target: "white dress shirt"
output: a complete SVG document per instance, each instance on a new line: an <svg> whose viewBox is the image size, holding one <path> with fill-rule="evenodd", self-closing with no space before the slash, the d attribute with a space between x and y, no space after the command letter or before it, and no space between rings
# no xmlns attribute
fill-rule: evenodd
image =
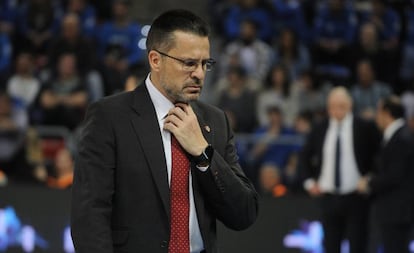
<svg viewBox="0 0 414 253"><path fill-rule="evenodd" d="M163 130L164 120L170 109L174 107L174 104L170 101L155 87L150 79L150 73L145 80L146 86L149 92L150 97L155 108L159 125L163 143L167 168L168 178L168 182L170 185L171 177L172 160L171 153L171 135L169 131ZM193 191L192 186L192 179L191 172L190 170L189 185L189 197L190 207L189 224L190 246L190 253L198 253L204 249L204 246L200 230L195 207Z"/></svg>
<svg viewBox="0 0 414 253"><path fill-rule="evenodd" d="M354 150L353 135L353 118L352 114L348 114L341 122L331 119L326 133L322 152L323 152L322 164L320 177L318 179L318 183L322 192L327 193L334 193L345 194L353 192L357 189L357 184L361 176L357 166ZM341 152L340 167L341 179L339 192L335 190L334 178L335 168L335 154L336 150L335 148L338 132L339 130L341 141Z"/></svg>
<svg viewBox="0 0 414 253"><path fill-rule="evenodd" d="M397 130L401 128L405 123L404 119L398 119L394 121L385 129L383 139L383 144L385 144L390 140Z"/></svg>

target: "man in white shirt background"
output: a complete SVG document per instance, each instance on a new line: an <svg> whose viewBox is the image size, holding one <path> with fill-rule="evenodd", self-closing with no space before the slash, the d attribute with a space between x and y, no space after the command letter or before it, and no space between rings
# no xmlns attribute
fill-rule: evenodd
<svg viewBox="0 0 414 253"><path fill-rule="evenodd" d="M299 169L303 173L305 190L319 201L321 212L321 218L324 231L324 246L325 252L334 253L340 253L342 240L349 239L350 253L365 253L367 246L367 224L369 203L366 196L357 192L358 181L373 169L374 157L380 141L380 136L373 122L365 121L356 117L352 113L352 99L345 87L335 87L329 92L327 103L327 118L313 127L305 142L299 161Z"/></svg>

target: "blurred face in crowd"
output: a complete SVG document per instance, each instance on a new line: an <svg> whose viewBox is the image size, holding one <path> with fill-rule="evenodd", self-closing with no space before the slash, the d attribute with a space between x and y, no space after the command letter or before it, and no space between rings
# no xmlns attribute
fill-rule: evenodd
<svg viewBox="0 0 414 253"><path fill-rule="evenodd" d="M283 68L279 66L273 67L271 79L272 83L272 87L278 89L283 89L283 86L286 80L286 76L285 72Z"/></svg>
<svg viewBox="0 0 414 253"><path fill-rule="evenodd" d="M256 36L256 28L255 24L249 21L245 21L241 23L241 30L240 32L242 41L246 44L250 44L255 40Z"/></svg>
<svg viewBox="0 0 414 253"><path fill-rule="evenodd" d="M27 75L32 73L33 65L33 60L30 54L29 54L24 53L19 55L16 61L16 72L22 75Z"/></svg>
<svg viewBox="0 0 414 253"><path fill-rule="evenodd" d="M78 16L74 14L68 14L64 19L62 25L62 33L64 38L68 40L72 40L78 37L79 35L79 27L80 25Z"/></svg>
<svg viewBox="0 0 414 253"><path fill-rule="evenodd" d="M347 91L343 88L334 88L328 96L327 107L329 117L334 119L338 121L342 121L349 112L351 112L352 108L352 101L350 96Z"/></svg>
<svg viewBox="0 0 414 253"><path fill-rule="evenodd" d="M372 67L370 63L368 62L363 61L359 63L357 68L358 78L360 84L365 87L370 86L374 80L374 75Z"/></svg>
<svg viewBox="0 0 414 253"><path fill-rule="evenodd" d="M282 124L282 115L279 108L268 108L267 111L267 116L269 121L269 125L275 127L280 127Z"/></svg>
<svg viewBox="0 0 414 253"><path fill-rule="evenodd" d="M68 6L70 11L72 12L76 12L78 13L82 11L85 7L85 0L70 0L69 2L69 6Z"/></svg>
<svg viewBox="0 0 414 253"><path fill-rule="evenodd" d="M300 79L302 83L304 90L312 90L314 87L314 82L311 74L309 73L305 73L301 75Z"/></svg>
<svg viewBox="0 0 414 253"><path fill-rule="evenodd" d="M309 132L311 128L311 125L310 121L303 117L297 117L294 123L295 129L298 133L305 134Z"/></svg>
<svg viewBox="0 0 414 253"><path fill-rule="evenodd" d="M58 69L59 73L62 78L69 77L73 76L76 72L76 58L74 55L70 54L65 54L67 55L62 55L59 61L58 65Z"/></svg>
<svg viewBox="0 0 414 253"><path fill-rule="evenodd" d="M236 88L242 88L245 80L244 76L240 74L235 70L234 71L230 71L227 75L228 80L231 87Z"/></svg>
<svg viewBox="0 0 414 253"><path fill-rule="evenodd" d="M283 30L280 35L280 39L281 47L285 49L287 48L291 48L295 43L295 38L293 32L290 30Z"/></svg>
<svg viewBox="0 0 414 253"><path fill-rule="evenodd" d="M128 13L128 5L125 3L121 3L123 2L116 1L113 5L113 14L116 20L117 19L125 19L127 17Z"/></svg>
<svg viewBox="0 0 414 253"><path fill-rule="evenodd" d="M197 100L201 93L203 87L206 70L202 65L202 62L210 58L210 46L208 37L200 36L192 33L188 33L181 31L175 31L173 34L174 46L169 49L156 49L161 52L170 56L163 55L155 50L150 51L149 56L149 60L151 67L151 79L156 87L173 103L180 102L188 103L190 101ZM184 63L176 59L187 61L190 60L196 62L196 68L189 70ZM174 57L178 59L170 58Z"/></svg>
<svg viewBox="0 0 414 253"><path fill-rule="evenodd" d="M376 29L374 25L370 23L366 23L361 27L360 34L360 39L361 43L364 47L368 47L368 48L376 46L378 41L377 37L377 33Z"/></svg>
<svg viewBox="0 0 414 253"><path fill-rule="evenodd" d="M274 187L278 184L279 184L281 180L278 168L274 165L272 165L268 164L263 166L260 171L260 180L261 186L265 192L272 192Z"/></svg>
<svg viewBox="0 0 414 253"><path fill-rule="evenodd" d="M74 165L72 157L69 151L65 148L60 150L56 153L55 164L56 173L59 175L63 175L68 173L72 173Z"/></svg>

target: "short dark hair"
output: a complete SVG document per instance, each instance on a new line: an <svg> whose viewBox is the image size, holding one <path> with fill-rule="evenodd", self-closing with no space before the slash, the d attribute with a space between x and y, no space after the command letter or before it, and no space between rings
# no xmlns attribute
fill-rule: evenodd
<svg viewBox="0 0 414 253"><path fill-rule="evenodd" d="M149 31L146 43L147 50L148 52L155 49L167 51L171 49L174 45L174 41L173 32L177 31L181 31L195 34L204 37L208 37L210 33L210 29L208 24L201 18L193 13L189 11L181 9L177 9L175 10L171 10L164 13L157 17L153 22Z"/></svg>
<svg viewBox="0 0 414 253"><path fill-rule="evenodd" d="M405 114L405 111L400 99L399 98L398 96L393 95L384 99L380 105L382 110L389 112L389 113L394 119L403 118L404 118Z"/></svg>

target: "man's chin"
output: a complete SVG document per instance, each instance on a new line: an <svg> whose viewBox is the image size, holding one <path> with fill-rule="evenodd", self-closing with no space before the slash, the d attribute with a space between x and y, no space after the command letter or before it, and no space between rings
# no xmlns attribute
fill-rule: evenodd
<svg viewBox="0 0 414 253"><path fill-rule="evenodd" d="M186 94L177 99L177 102L187 103L198 100L200 96L200 93L189 93L191 94Z"/></svg>

